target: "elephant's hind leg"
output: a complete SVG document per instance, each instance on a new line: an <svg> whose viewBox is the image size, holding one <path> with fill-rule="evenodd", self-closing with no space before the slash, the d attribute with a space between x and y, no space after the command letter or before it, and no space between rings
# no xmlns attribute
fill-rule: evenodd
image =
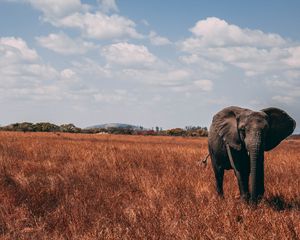
<svg viewBox="0 0 300 240"><path fill-rule="evenodd" d="M214 141L210 141L209 144L209 152L211 159L212 167L215 175L216 183L216 190L219 196L223 197L224 194L223 189L224 168L223 163L224 153L221 151L220 153L219 146L222 143L220 139L219 138L216 144Z"/></svg>
<svg viewBox="0 0 300 240"><path fill-rule="evenodd" d="M220 169L214 169L215 176L216 180L216 188L218 195L222 197L224 196L223 187L224 170L223 168L218 168Z"/></svg>
<svg viewBox="0 0 300 240"><path fill-rule="evenodd" d="M216 164L215 157L211 155L212 161L212 165L215 176L216 182L216 190L219 196L223 197L224 194L223 189L223 183L224 173L224 169L223 167Z"/></svg>

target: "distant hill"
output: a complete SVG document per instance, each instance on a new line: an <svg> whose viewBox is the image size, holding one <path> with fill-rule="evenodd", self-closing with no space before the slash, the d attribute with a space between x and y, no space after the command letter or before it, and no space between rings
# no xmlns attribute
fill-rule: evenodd
<svg viewBox="0 0 300 240"><path fill-rule="evenodd" d="M88 127L85 129L95 129L100 128L102 129L117 128L130 129L128 128L135 130L139 130L144 128L142 127L129 124L119 123L107 123L105 124L101 124Z"/></svg>

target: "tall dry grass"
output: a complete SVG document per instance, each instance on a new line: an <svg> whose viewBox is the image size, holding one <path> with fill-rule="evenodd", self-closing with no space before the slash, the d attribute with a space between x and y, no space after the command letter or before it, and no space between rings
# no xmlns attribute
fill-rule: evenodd
<svg viewBox="0 0 300 240"><path fill-rule="evenodd" d="M256 208L246 205L237 198L238 192L237 183L231 170L226 172L224 186L226 196L224 200L215 197L214 179L210 165L205 167L197 162L207 154L207 139L193 139L165 137L126 136L41 133L14 133L0 132L0 239L300 239L300 140L287 140L274 150L266 154L266 194L263 201Z"/></svg>

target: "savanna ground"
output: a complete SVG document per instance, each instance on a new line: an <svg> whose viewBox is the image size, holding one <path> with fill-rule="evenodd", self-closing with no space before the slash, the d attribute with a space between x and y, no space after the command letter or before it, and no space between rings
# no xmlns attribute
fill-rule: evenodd
<svg viewBox="0 0 300 240"><path fill-rule="evenodd" d="M158 137L40 133L22 133L0 132L0 239L159 239L300 239L300 140L288 140L266 155L265 173L266 193L263 201L255 208L243 203L237 198L238 192L237 184L232 171L227 171L225 175L225 200L216 197L214 187L214 178L210 163L205 167L198 162L207 154L207 138Z"/></svg>

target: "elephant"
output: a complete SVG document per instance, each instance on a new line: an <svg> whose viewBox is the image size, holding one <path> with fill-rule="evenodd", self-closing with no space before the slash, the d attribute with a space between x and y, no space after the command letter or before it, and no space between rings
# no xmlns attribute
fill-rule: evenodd
<svg viewBox="0 0 300 240"><path fill-rule="evenodd" d="M248 202L256 204L262 199L264 192L264 151L268 151L274 148L284 139L293 133L297 122L284 111L278 108L271 107L257 111L252 110L235 106L231 106L225 108L214 115L209 131L208 138L208 148L211 159L212 166L216 181L216 189L219 196L224 197L223 188L223 184L224 170L233 169L238 183L241 198ZM251 189L249 192L249 178L251 172Z"/></svg>

